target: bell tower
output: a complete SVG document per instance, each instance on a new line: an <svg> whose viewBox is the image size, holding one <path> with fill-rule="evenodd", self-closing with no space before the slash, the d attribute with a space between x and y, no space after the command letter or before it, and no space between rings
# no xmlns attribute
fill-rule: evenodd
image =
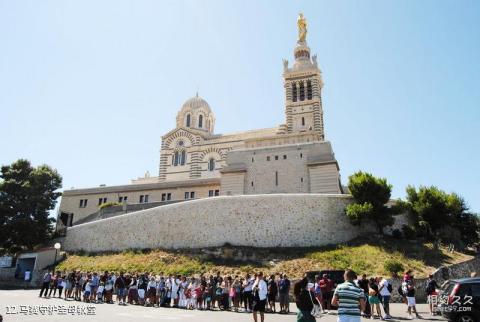
<svg viewBox="0 0 480 322"><path fill-rule="evenodd" d="M324 139L324 133L323 114L321 92L323 85L320 68L318 68L316 55L310 56L310 49L306 43L307 25L306 20L300 12L297 20L298 32L298 36L297 43L294 49L294 56L295 60L291 68L287 60L283 60L284 69L283 73L285 94L286 133L307 132L314 131L320 135L322 142Z"/></svg>

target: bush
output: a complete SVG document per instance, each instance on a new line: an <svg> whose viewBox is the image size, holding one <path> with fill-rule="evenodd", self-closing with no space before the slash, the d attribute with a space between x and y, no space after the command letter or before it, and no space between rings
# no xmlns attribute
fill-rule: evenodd
<svg viewBox="0 0 480 322"><path fill-rule="evenodd" d="M416 233L415 229L408 225L403 225L402 227L403 235L404 235L406 239L414 239L416 237Z"/></svg>
<svg viewBox="0 0 480 322"><path fill-rule="evenodd" d="M392 232L392 237L397 239L401 239L402 237L402 232L398 229L394 229Z"/></svg>
<svg viewBox="0 0 480 322"><path fill-rule="evenodd" d="M404 270L403 264L399 261L394 259L390 259L385 261L384 266L385 271L386 271L394 275L396 275L400 272Z"/></svg>

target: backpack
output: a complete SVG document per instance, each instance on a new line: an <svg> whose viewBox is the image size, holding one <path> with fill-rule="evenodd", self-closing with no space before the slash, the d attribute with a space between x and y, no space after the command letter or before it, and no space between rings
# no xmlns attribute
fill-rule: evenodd
<svg viewBox="0 0 480 322"><path fill-rule="evenodd" d="M387 289L391 294L393 290L393 287L391 283L388 283L387 288Z"/></svg>
<svg viewBox="0 0 480 322"><path fill-rule="evenodd" d="M399 294L399 295L403 296L404 295L402 287L402 285L400 285L397 290L397 291Z"/></svg>

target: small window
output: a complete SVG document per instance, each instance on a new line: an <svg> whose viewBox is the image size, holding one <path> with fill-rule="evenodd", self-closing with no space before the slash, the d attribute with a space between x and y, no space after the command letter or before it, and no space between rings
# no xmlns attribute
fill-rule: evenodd
<svg viewBox="0 0 480 322"><path fill-rule="evenodd" d="M275 174L275 185L278 186L278 171L276 171Z"/></svg>
<svg viewBox="0 0 480 322"><path fill-rule="evenodd" d="M145 195L144 200L145 203L148 203L149 201L149 195Z"/></svg>
<svg viewBox="0 0 480 322"><path fill-rule="evenodd" d="M214 190L209 190L209 197L213 197L214 195Z"/></svg>
<svg viewBox="0 0 480 322"><path fill-rule="evenodd" d="M278 154L276 157L275 155L275 160L279 160Z"/></svg>
<svg viewBox="0 0 480 322"><path fill-rule="evenodd" d="M300 178L301 183L303 183L303 177Z"/></svg>
<svg viewBox="0 0 480 322"><path fill-rule="evenodd" d="M292 86L292 101L295 102L297 101L297 90L296 83L293 83Z"/></svg>
<svg viewBox="0 0 480 322"><path fill-rule="evenodd" d="M99 198L98 203L98 205L101 205L103 200L103 198Z"/></svg>
<svg viewBox="0 0 480 322"><path fill-rule="evenodd" d="M251 182L251 186L253 187L254 186L254 182L252 180Z"/></svg>
<svg viewBox="0 0 480 322"><path fill-rule="evenodd" d="M190 192L190 198L193 199L195 198L195 192Z"/></svg>
<svg viewBox="0 0 480 322"><path fill-rule="evenodd" d="M185 192L184 197L184 199L189 199L190 193L189 192Z"/></svg>
<svg viewBox="0 0 480 322"><path fill-rule="evenodd" d="M304 101L305 99L305 93L304 84L302 81L300 84L299 94L300 98L300 101Z"/></svg>
<svg viewBox="0 0 480 322"><path fill-rule="evenodd" d="M301 152L300 154L300 158L303 158L303 154Z"/></svg>
<svg viewBox="0 0 480 322"><path fill-rule="evenodd" d="M88 199L81 199L80 202L79 207L81 208L85 208L87 205Z"/></svg>
<svg viewBox="0 0 480 322"><path fill-rule="evenodd" d="M283 155L283 159L286 160L287 159L287 155Z"/></svg>
<svg viewBox="0 0 480 322"><path fill-rule="evenodd" d="M173 159L174 159L173 161L173 165L176 166L179 164L179 154L177 150L174 154Z"/></svg>
<svg viewBox="0 0 480 322"><path fill-rule="evenodd" d="M204 127L203 126L203 115L199 115L198 126L200 128Z"/></svg>
<svg viewBox="0 0 480 322"><path fill-rule="evenodd" d="M144 195L140 195L139 199L139 203L144 203Z"/></svg>
<svg viewBox="0 0 480 322"><path fill-rule="evenodd" d="M167 193L167 200L171 200L171 193Z"/></svg>
<svg viewBox="0 0 480 322"><path fill-rule="evenodd" d="M191 118L190 114L187 114L186 119L186 127L190 127L191 123Z"/></svg>
<svg viewBox="0 0 480 322"><path fill-rule="evenodd" d="M270 161L270 156L267 156L266 160L269 161Z"/></svg>
<svg viewBox="0 0 480 322"><path fill-rule="evenodd" d="M166 193L162 193L161 197L161 201L166 201L167 195Z"/></svg>
<svg viewBox="0 0 480 322"><path fill-rule="evenodd" d="M215 160L212 158L211 158L208 163L208 171L214 171L215 169Z"/></svg>
<svg viewBox="0 0 480 322"><path fill-rule="evenodd" d="M215 190L215 196L219 196L219 190Z"/></svg>
<svg viewBox="0 0 480 322"><path fill-rule="evenodd" d="M305 126L305 119L303 116L301 119L302 126Z"/></svg>
<svg viewBox="0 0 480 322"><path fill-rule="evenodd" d="M254 158L252 156L252 164L254 162Z"/></svg>

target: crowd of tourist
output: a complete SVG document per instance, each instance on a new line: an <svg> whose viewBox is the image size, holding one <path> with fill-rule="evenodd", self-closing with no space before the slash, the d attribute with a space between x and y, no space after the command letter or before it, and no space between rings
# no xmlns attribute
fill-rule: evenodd
<svg viewBox="0 0 480 322"><path fill-rule="evenodd" d="M155 307L168 307L203 310L226 310L252 313L255 322L259 313L261 321L264 321L264 312L289 314L291 283L286 274L265 276L260 272L255 274L221 276L220 271L216 275L191 277L181 275L144 273L86 272L73 271L69 273L45 273L39 297L55 297L90 303L104 303L124 305L139 305ZM392 284L386 279L382 277L367 278L365 274L359 278L351 271L346 271L344 276L345 282L336 286L326 273L322 276L316 275L314 281L310 281L305 277L294 285L293 293L297 308L297 322L313 321L321 314L328 314L332 305L338 308L339 320L351 321L362 316L373 319L378 318L386 320L391 319L389 303L393 291ZM403 297L408 309L408 317L413 318L412 313L419 317L416 310L414 278L411 271L404 273L402 285L397 290ZM430 275L426 291L429 298L438 287ZM279 310L275 307L278 300ZM349 319L341 319L342 315Z"/></svg>
<svg viewBox="0 0 480 322"><path fill-rule="evenodd" d="M132 304L156 307L170 307L187 309L210 310L229 310L237 312L259 312L262 316L264 312L277 312L275 303L278 297L280 304L280 313L289 313L289 303L290 281L286 274L274 275L264 277L262 273L242 276L221 276L219 272L215 275L194 277L179 275L154 274L149 272L139 273L110 272L106 271L102 273L76 271L68 273L50 273L45 274L42 287L39 296L64 298L66 300L73 300L94 303L114 303L114 294L116 302L120 305Z"/></svg>

